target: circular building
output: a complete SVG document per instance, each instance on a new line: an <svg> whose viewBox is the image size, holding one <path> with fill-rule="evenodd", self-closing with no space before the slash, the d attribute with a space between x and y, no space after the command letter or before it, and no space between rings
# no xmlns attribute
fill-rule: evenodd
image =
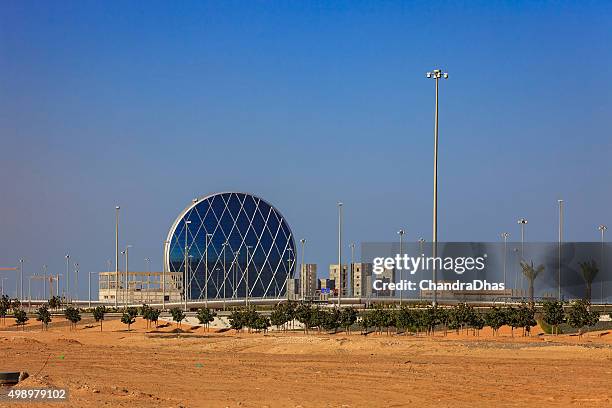
<svg viewBox="0 0 612 408"><path fill-rule="evenodd" d="M277 209L264 200L251 194L236 192L223 192L196 199L180 213L169 231L164 257L166 270L173 272L182 272L187 275L187 291L189 299L201 299L244 298L248 292L248 297L271 298L285 297L288 280L293 277L296 252L293 234L284 218Z"/></svg>

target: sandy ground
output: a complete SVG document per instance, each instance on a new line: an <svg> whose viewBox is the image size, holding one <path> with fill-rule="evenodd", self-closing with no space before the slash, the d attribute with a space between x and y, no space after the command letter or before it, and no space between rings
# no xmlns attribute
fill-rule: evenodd
<svg viewBox="0 0 612 408"><path fill-rule="evenodd" d="M67 387L70 393L68 403L34 404L0 403L0 406L129 407L390 407L413 406L470 407L522 407L539 406L612 407L612 333L592 333L580 339L576 336L543 336L536 333L530 338L511 338L509 329L503 328L500 336L494 338L489 331L483 330L478 338L470 334L425 336L338 334L333 335L292 333L249 334L230 331L217 333L182 325L189 333L175 335L173 325L148 329L140 318L129 333L118 320L104 322L103 333L90 321L84 321L73 331L56 317L49 331L41 332L35 321L24 332L0 326L0 371L28 371L32 377L20 383L18 387Z"/></svg>

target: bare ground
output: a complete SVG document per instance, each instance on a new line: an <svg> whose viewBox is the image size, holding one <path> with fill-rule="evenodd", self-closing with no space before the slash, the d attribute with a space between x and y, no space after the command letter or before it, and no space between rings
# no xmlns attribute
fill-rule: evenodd
<svg viewBox="0 0 612 408"><path fill-rule="evenodd" d="M171 333L175 326L146 329L144 321L138 320L129 333L118 320L104 322L104 332L90 322L81 323L75 331L55 319L49 330L43 333L33 321L27 332L8 330L0 324L0 371L27 371L31 376L18 387L67 387L70 393L69 403L4 405L0 406L142 407L367 407L435 406L446 407L524 407L539 406L612 407L612 333L590 333L581 339L576 336L546 336L536 332L531 338L511 337L509 329L503 328L499 337L484 329L479 337L467 333L429 336L337 334L333 335L292 333L252 334L229 331L222 333L207 332L202 328L183 326L184 334Z"/></svg>

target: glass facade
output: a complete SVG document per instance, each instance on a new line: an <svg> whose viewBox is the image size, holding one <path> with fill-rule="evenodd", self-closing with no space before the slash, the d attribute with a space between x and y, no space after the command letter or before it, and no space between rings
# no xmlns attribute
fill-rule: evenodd
<svg viewBox="0 0 612 408"><path fill-rule="evenodd" d="M188 295L191 299L205 299L208 293L208 299L237 298L244 298L248 289L249 297L270 298L279 298L285 296L288 277L294 276L296 250L294 238L288 225L280 213L266 201L250 194L233 192L215 194L196 200L184 210L174 223L169 233L165 257L167 270L173 272L187 272L187 284Z"/></svg>

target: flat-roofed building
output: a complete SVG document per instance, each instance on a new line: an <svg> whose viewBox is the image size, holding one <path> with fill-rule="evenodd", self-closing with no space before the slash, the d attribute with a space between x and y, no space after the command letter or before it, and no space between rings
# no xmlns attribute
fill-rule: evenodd
<svg viewBox="0 0 612 408"><path fill-rule="evenodd" d="M117 276L117 272L99 272L98 291L98 297L100 302L123 304L159 303L168 302L181 302L183 298L183 272L130 272L126 273L120 271Z"/></svg>
<svg viewBox="0 0 612 408"><path fill-rule="evenodd" d="M371 263L352 263L352 280L351 284L352 288L352 296L357 297L366 297L371 296L371 291L372 289L370 285L372 273L372 267L373 267Z"/></svg>
<svg viewBox="0 0 612 408"><path fill-rule="evenodd" d="M300 277L300 295L303 300L313 299L316 295L318 283L317 278L317 264L304 264L301 266Z"/></svg>
<svg viewBox="0 0 612 408"><path fill-rule="evenodd" d="M347 297L349 294L348 270L348 266L345 264L342 265L342 271L340 276L340 269L338 264L330 264L329 269L329 278L335 281L335 287L337 292L341 292L341 297Z"/></svg>

